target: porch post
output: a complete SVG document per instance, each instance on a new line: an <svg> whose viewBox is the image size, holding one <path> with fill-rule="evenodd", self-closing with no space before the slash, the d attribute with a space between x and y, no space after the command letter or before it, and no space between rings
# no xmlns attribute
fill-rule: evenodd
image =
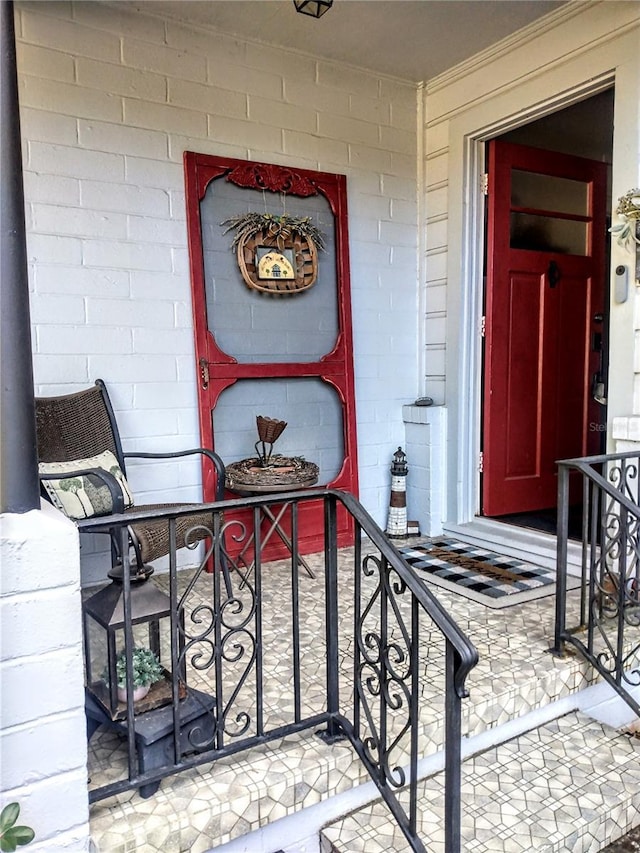
<svg viewBox="0 0 640 853"><path fill-rule="evenodd" d="M21 145L16 62L14 11L12 0L0 0L0 176L0 225L2 234L0 248L0 372L1 386L0 409L0 513L23 513L40 507L38 475L29 304Z"/></svg>

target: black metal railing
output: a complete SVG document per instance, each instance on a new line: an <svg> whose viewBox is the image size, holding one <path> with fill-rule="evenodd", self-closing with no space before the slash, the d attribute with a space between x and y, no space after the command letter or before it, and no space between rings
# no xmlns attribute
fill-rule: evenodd
<svg viewBox="0 0 640 853"><path fill-rule="evenodd" d="M445 751L444 811L445 853L458 853L460 846L461 706L467 675L477 661L477 651L353 496L333 490L309 490L81 521L82 533L121 531L123 566L121 622L94 624L86 615L93 607L85 602L87 700L90 734L103 722L107 736L126 739L128 747L119 778L115 779L117 761L107 745L98 750L108 771L103 781L99 759L92 769L91 803L137 787L143 796L152 795L162 778L304 730L322 728L323 739L348 738L415 852L427 849L418 836L418 759L424 754ZM127 654L146 641L148 631L159 651L168 681L136 704L129 695L116 714L96 697L109 666L109 655L123 646ZM152 518L166 522L172 544L167 571L146 582L167 595L169 606L152 613L130 576L126 524ZM300 519L311 506L322 507L324 518L323 551L317 578L303 571L298 546ZM180 569L175 537L177 520L194 513L211 515L205 531L200 520L187 537L191 568ZM354 532L350 547L338 549L338 512ZM274 541L290 543L285 558L275 563L269 550ZM133 669L127 664L127 683L133 688ZM285 538L273 536L275 518ZM102 642L101 631L120 638Z"/></svg>
<svg viewBox="0 0 640 853"><path fill-rule="evenodd" d="M640 683L640 455L632 452L566 460L559 462L557 594L554 653L563 655L567 642L577 649L639 716L640 705L629 690ZM581 568L579 601L568 602L568 567L569 523L572 507L581 506Z"/></svg>

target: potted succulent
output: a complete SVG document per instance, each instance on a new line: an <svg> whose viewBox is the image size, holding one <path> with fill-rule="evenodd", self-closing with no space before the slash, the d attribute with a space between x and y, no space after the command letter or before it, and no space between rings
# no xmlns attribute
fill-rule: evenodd
<svg viewBox="0 0 640 853"><path fill-rule="evenodd" d="M131 656L134 693L133 700L138 701L146 696L152 684L162 680L164 676L164 670L157 656L151 649L144 647L135 647ZM127 658L124 650L118 654L116 661L117 691L118 699L122 702L126 702L127 698L126 686L127 676Z"/></svg>

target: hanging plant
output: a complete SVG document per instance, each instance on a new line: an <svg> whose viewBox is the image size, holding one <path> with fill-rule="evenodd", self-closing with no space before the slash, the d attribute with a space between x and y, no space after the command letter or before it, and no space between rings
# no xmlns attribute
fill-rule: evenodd
<svg viewBox="0 0 640 853"><path fill-rule="evenodd" d="M225 234L232 230L236 231L231 247L237 254L239 268L246 284L255 290L278 295L291 294L306 290L313 285L317 278L318 268L317 252L326 248L323 234L310 217L297 217L286 214L280 215L252 211L223 220L221 224L226 227Z"/></svg>
<svg viewBox="0 0 640 853"><path fill-rule="evenodd" d="M630 190L619 198L616 213L622 221L618 224L613 226L608 230L615 236L619 245L628 248L630 242L640 245L640 239L638 233L638 224L640 221L640 188L635 188Z"/></svg>

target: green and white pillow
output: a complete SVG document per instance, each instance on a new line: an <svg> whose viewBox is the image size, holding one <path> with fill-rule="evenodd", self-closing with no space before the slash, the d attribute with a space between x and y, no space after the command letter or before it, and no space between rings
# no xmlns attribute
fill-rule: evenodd
<svg viewBox="0 0 640 853"><path fill-rule="evenodd" d="M93 457L64 462L39 463L39 474L48 476L41 481L52 503L70 518L79 519L113 513L113 502L109 488L99 476L92 474L74 476L74 472L94 468L102 469L112 474L121 488L125 508L133 506L133 498L124 475L114 454L109 450ZM57 477L48 478L52 475L61 475Z"/></svg>

